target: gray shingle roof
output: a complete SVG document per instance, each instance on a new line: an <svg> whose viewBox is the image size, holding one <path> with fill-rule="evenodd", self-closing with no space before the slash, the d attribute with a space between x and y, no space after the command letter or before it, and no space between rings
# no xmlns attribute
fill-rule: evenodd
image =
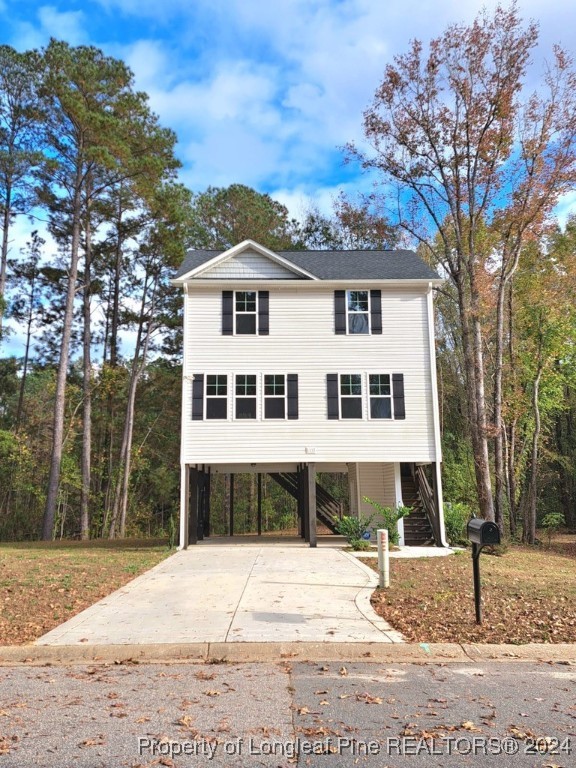
<svg viewBox="0 0 576 768"><path fill-rule="evenodd" d="M422 261L412 250L355 250L353 251L277 251L279 255L322 280L433 280L439 278L438 274ZM179 278L217 256L222 251L210 250L189 250L175 277Z"/></svg>

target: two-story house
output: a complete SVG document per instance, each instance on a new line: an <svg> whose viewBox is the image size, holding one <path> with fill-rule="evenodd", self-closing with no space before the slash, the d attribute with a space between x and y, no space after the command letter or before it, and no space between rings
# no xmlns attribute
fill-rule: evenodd
<svg viewBox="0 0 576 768"><path fill-rule="evenodd" d="M431 535L439 546L445 545L440 470L441 455L433 319L433 287L441 282L437 275L411 251L307 251L273 252L250 240L222 252L191 249L172 283L184 289L184 336L182 413L180 545L184 547L209 533L210 479L215 473L268 472L298 497L301 534L315 547L317 514L330 526L318 500L323 490L316 485L317 472L347 472L351 515L374 511L364 500L366 496L388 507L414 501L429 521Z"/></svg>

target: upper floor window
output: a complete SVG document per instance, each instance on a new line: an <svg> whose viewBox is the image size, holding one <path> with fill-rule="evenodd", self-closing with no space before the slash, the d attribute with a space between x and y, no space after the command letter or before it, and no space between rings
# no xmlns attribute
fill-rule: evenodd
<svg viewBox="0 0 576 768"><path fill-rule="evenodd" d="M368 334L370 329L369 315L370 307L369 291L365 290L359 291L353 291L351 290L347 292L347 330L349 334Z"/></svg>
<svg viewBox="0 0 576 768"><path fill-rule="evenodd" d="M269 291L264 291L242 290L243 291L222 291L222 335L269 335Z"/></svg>
<svg viewBox="0 0 576 768"><path fill-rule="evenodd" d="M336 290L334 294L335 333L340 335L373 334L382 334L381 290Z"/></svg>
<svg viewBox="0 0 576 768"><path fill-rule="evenodd" d="M251 334L255 335L257 332L257 291L235 291L235 333L239 335L242 334Z"/></svg>

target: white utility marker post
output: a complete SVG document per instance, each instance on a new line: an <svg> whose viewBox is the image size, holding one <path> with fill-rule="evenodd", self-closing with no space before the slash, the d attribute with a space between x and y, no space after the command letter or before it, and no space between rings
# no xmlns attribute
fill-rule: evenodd
<svg viewBox="0 0 576 768"><path fill-rule="evenodd" d="M389 544L388 529L377 529L378 560L379 580L379 586L382 588L388 588L390 584L389 573Z"/></svg>

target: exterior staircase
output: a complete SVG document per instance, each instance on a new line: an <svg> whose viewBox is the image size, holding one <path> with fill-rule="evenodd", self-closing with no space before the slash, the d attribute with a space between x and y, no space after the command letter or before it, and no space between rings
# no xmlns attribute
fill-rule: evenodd
<svg viewBox="0 0 576 768"><path fill-rule="evenodd" d="M342 504L338 501L318 483L316 484L317 519L333 533L337 533L336 525L342 517L343 511ZM279 485L287 491L297 500L299 493L298 477L297 473L269 473L269 476Z"/></svg>
<svg viewBox="0 0 576 768"><path fill-rule="evenodd" d="M402 484L402 497L404 506L412 508L410 514L403 518L404 530L404 544L410 546L417 546L434 545L435 541L432 527L417 488L414 478L411 474L403 474L401 478Z"/></svg>

